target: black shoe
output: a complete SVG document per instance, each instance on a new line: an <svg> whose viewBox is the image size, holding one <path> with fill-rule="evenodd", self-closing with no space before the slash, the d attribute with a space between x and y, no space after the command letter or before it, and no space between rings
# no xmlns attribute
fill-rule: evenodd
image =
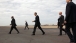
<svg viewBox="0 0 76 43"><path fill-rule="evenodd" d="M63 35L59 35L57 36L61 36Z"/></svg>
<svg viewBox="0 0 76 43"><path fill-rule="evenodd" d="M41 35L45 35L45 31L44 33Z"/></svg>
<svg viewBox="0 0 76 43"><path fill-rule="evenodd" d="M12 33L7 33L10 34Z"/></svg>
<svg viewBox="0 0 76 43"><path fill-rule="evenodd" d="M73 43L75 42L71 42L69 43Z"/></svg>
<svg viewBox="0 0 76 43"><path fill-rule="evenodd" d="M74 43L74 40L71 40L70 43Z"/></svg>
<svg viewBox="0 0 76 43"><path fill-rule="evenodd" d="M36 34L31 34L34 35Z"/></svg>

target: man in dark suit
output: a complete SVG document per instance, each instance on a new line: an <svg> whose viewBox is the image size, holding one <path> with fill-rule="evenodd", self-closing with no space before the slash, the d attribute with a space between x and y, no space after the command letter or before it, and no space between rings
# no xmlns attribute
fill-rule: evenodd
<svg viewBox="0 0 76 43"><path fill-rule="evenodd" d="M26 22L25 25L25 30L27 26L28 30L29 29L27 21L24 22Z"/></svg>
<svg viewBox="0 0 76 43"><path fill-rule="evenodd" d="M72 2L72 0L66 0L67 3L66 8L66 15L64 23L66 23L66 29L65 27L66 31L66 32L68 36L70 39L70 43L76 43L76 7L75 3ZM70 28L72 28L73 35L72 33L71 33Z"/></svg>
<svg viewBox="0 0 76 43"><path fill-rule="evenodd" d="M60 25L60 32L59 36L63 35L62 34L62 31L66 32L65 31L65 29L63 29L64 23L64 15L63 17L62 12L59 12L60 18L59 17Z"/></svg>
<svg viewBox="0 0 76 43"><path fill-rule="evenodd" d="M32 22L35 22L34 31L33 29L33 34L31 35L35 35L36 29L37 27L41 30L43 34L42 35L46 34L45 33L42 29L40 25L39 15L38 17L37 12L36 12L33 14L37 17L35 17L35 21Z"/></svg>
<svg viewBox="0 0 76 43"><path fill-rule="evenodd" d="M13 29L14 28L18 33L19 35L19 32L17 28L15 27L17 26L15 22L14 16L11 17L12 20L10 26L11 24L11 28L9 33L10 35Z"/></svg>

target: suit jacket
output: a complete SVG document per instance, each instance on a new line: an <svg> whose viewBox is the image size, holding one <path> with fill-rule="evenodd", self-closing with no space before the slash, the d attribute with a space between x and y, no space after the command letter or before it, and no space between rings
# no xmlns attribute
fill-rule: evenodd
<svg viewBox="0 0 76 43"><path fill-rule="evenodd" d="M64 24L64 16L62 14L59 19L60 23L60 25Z"/></svg>
<svg viewBox="0 0 76 43"><path fill-rule="evenodd" d="M67 2L66 9L66 14L65 21L68 23L72 23L76 22L76 6L73 2L69 2L68 4Z"/></svg>
<svg viewBox="0 0 76 43"><path fill-rule="evenodd" d="M11 24L13 27L16 26L17 26L15 22L15 19L12 19Z"/></svg>
<svg viewBox="0 0 76 43"><path fill-rule="evenodd" d="M28 26L28 23L26 21L25 25Z"/></svg>
<svg viewBox="0 0 76 43"><path fill-rule="evenodd" d="M36 25L40 25L40 22L38 14L35 18L35 22L34 20L35 24Z"/></svg>
<svg viewBox="0 0 76 43"><path fill-rule="evenodd" d="M58 22L60 22L60 18L58 18Z"/></svg>

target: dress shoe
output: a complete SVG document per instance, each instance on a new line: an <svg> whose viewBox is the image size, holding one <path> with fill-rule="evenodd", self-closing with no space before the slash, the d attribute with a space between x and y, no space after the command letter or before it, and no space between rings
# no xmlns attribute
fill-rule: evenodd
<svg viewBox="0 0 76 43"><path fill-rule="evenodd" d="M12 33L7 33L10 34Z"/></svg>
<svg viewBox="0 0 76 43"><path fill-rule="evenodd" d="M45 35L45 31L44 33L41 35Z"/></svg>
<svg viewBox="0 0 76 43"><path fill-rule="evenodd" d="M75 42L71 42L69 43L73 43Z"/></svg>
<svg viewBox="0 0 76 43"><path fill-rule="evenodd" d="M31 34L34 35L36 34Z"/></svg>

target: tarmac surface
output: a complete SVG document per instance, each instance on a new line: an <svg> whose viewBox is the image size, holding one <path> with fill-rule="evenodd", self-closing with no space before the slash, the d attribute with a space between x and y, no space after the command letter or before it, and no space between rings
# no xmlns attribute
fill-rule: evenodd
<svg viewBox="0 0 76 43"><path fill-rule="evenodd" d="M42 29L47 33L44 35L42 35L42 33L38 28L36 31L36 35L34 36L32 36L32 31L34 30L30 28L28 31L28 29L24 30L24 28L20 27L22 28L18 27L17 27L20 32L18 35L17 33L14 29L12 32L12 34L8 34L9 30L10 32L10 27L0 27L0 43L69 43L69 39L67 35L65 35L64 31L62 36L58 36L59 34L59 29L53 28L55 29L48 28L50 29L45 28L47 29Z"/></svg>

